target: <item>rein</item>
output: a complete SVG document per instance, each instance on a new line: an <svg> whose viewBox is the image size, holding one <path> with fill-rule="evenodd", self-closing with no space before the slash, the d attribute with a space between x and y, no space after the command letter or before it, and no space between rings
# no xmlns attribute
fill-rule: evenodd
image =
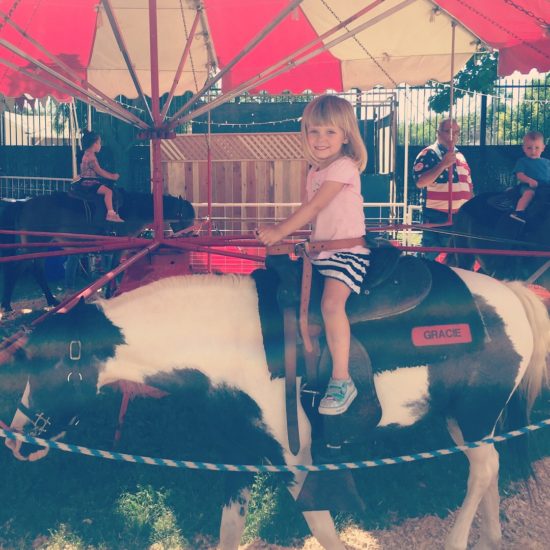
<svg viewBox="0 0 550 550"><path fill-rule="evenodd" d="M526 241L504 238L493 236L486 236L454 231L449 231L432 227L428 228L424 228L421 230L452 236L464 237L492 242L506 244L517 245L522 246L528 249L547 251L550 251L550 247L539 244Z"/></svg>

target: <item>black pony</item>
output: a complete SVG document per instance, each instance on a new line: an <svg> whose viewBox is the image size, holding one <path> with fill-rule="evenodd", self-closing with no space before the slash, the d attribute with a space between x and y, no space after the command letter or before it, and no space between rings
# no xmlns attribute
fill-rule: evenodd
<svg viewBox="0 0 550 550"><path fill-rule="evenodd" d="M154 220L153 194L121 192L119 203L119 213L126 222L114 224L105 221L103 205L96 201L85 201L65 193L39 196L21 201L2 201L3 207L0 213L0 228L11 230L103 235L115 233L119 236L135 236ZM163 199L164 218L174 231L179 231L193 224L195 213L192 205L181 197L165 195ZM21 262L10 262L5 264L3 292L1 306L4 311L12 311L11 300L15 286L22 270ZM49 306L56 305L57 301L49 289L44 272L42 259L30 260L34 277L41 288ZM3 235L0 238L3 243L28 242L55 242L55 238ZM12 250L3 250L4 255L12 255ZM23 252L33 252L30 248Z"/></svg>
<svg viewBox="0 0 550 550"><path fill-rule="evenodd" d="M550 195L542 193L538 194L526 213L527 217L525 224L509 217L514 208L517 198L514 189L504 192L488 192L479 194L464 204L454 217L453 231L457 233L452 238L453 247L462 248L535 251L550 250ZM484 254L456 254L456 266L471 269L476 259L484 272L501 280L529 280L550 258L535 255L519 256ZM536 282L550 289L550 272L547 270L529 282Z"/></svg>

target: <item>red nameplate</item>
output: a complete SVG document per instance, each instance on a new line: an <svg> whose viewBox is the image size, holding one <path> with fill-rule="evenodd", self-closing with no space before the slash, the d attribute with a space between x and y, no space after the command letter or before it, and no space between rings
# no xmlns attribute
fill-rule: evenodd
<svg viewBox="0 0 550 550"><path fill-rule="evenodd" d="M472 338L469 324L464 323L458 324L435 325L418 327L412 328L412 341L415 346L432 346L468 343L472 342Z"/></svg>

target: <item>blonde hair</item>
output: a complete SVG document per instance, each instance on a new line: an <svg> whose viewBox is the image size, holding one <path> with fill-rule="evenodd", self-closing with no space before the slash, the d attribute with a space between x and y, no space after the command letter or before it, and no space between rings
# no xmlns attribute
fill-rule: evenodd
<svg viewBox="0 0 550 550"><path fill-rule="evenodd" d="M307 105L303 113L301 124L301 131L302 143L306 159L314 165L319 164L308 143L307 136L308 128L312 126L334 126L339 128L343 131L347 141L342 147L343 154L355 162L360 172L365 169L367 162L367 151L359 131L357 119L350 103L344 99L334 95L323 95L316 98Z"/></svg>

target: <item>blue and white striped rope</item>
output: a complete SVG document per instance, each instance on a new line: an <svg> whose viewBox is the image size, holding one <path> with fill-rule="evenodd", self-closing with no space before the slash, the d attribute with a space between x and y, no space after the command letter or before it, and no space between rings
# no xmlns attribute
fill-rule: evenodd
<svg viewBox="0 0 550 550"><path fill-rule="evenodd" d="M0 436L13 440L18 440L35 445L78 454L113 460L160 466L188 469L230 472L250 472L254 473L265 472L279 473L286 472L317 472L337 470L359 469L412 462L427 459L450 455L487 444L497 443L538 430L544 427L550 426L550 418L522 428L492 437L473 442L468 442L462 445L432 451L381 459L317 465L244 465L209 463L196 461L176 460L150 457L100 450L49 440L28 436L0 428Z"/></svg>

